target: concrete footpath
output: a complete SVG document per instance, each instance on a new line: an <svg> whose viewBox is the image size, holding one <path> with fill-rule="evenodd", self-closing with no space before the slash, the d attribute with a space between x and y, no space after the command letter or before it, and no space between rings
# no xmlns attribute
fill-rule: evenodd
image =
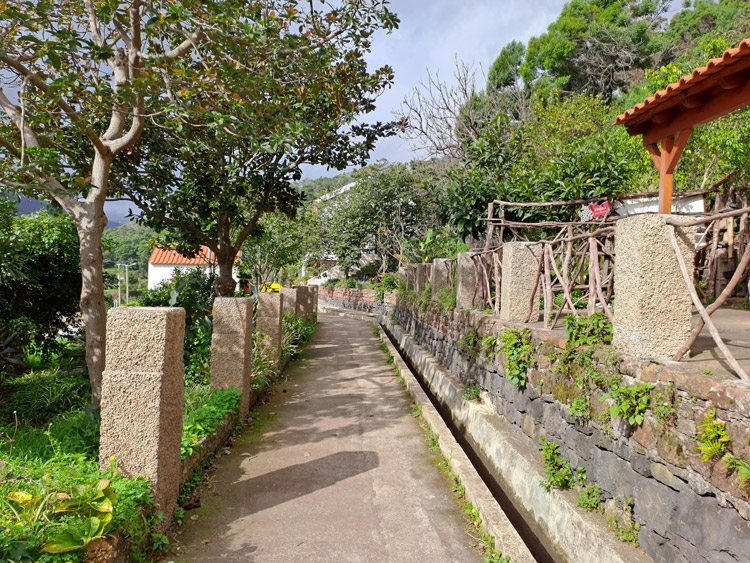
<svg viewBox="0 0 750 563"><path fill-rule="evenodd" d="M481 562L482 558L473 548L459 505L451 493L449 480L434 466L434 456L427 447L405 391L383 354L368 322L321 314L315 336L305 347L304 358L287 367L288 381L277 387L268 405L258 408L254 427L244 432L228 456L219 456L210 487L203 490L201 507L187 512L185 521L165 560L179 562L365 562Z"/></svg>

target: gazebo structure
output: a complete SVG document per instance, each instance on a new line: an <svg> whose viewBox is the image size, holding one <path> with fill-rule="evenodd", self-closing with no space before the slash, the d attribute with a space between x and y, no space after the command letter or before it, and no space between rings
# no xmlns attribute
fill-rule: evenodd
<svg viewBox="0 0 750 563"><path fill-rule="evenodd" d="M699 68L640 103L616 118L615 124L624 125L630 135L642 135L644 144L660 174L659 195L659 214L671 214L674 170L694 128L750 105L750 38L743 40L738 47L725 51L721 57L710 60L706 66Z"/></svg>

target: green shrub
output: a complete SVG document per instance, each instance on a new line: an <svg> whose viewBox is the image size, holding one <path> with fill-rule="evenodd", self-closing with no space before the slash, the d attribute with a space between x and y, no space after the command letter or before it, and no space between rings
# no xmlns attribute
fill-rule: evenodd
<svg viewBox="0 0 750 563"><path fill-rule="evenodd" d="M464 396L467 400L474 401L479 401L480 398L481 388L476 381L470 381L465 387Z"/></svg>
<svg viewBox="0 0 750 563"><path fill-rule="evenodd" d="M505 377L509 379L518 386L522 388L526 386L528 370L533 362L533 357L534 347L531 343L532 333L527 329L506 329L501 334L499 340L503 345L501 349L502 353L506 356L505 373Z"/></svg>
<svg viewBox="0 0 750 563"><path fill-rule="evenodd" d="M579 492L577 505L586 511L590 511L598 509L601 502L600 490L598 486L593 484L586 487L586 488Z"/></svg>
<svg viewBox="0 0 750 563"><path fill-rule="evenodd" d="M476 357L478 349L479 337L476 329L473 329L462 337L459 342L459 349L473 361Z"/></svg>
<svg viewBox="0 0 750 563"><path fill-rule="evenodd" d="M330 279L323 283L323 287L336 287L340 285L341 285L341 280L337 279Z"/></svg>
<svg viewBox="0 0 750 563"><path fill-rule="evenodd" d="M357 287L357 283L355 279L351 278L349 278L344 281L345 288L346 287L351 289L355 289Z"/></svg>
<svg viewBox="0 0 750 563"><path fill-rule="evenodd" d="M612 325L603 312L598 312L588 317L586 316L577 317L574 315L567 315L565 319L566 333L569 342L573 347L577 348L583 345L600 344L610 344L612 340Z"/></svg>
<svg viewBox="0 0 750 563"><path fill-rule="evenodd" d="M560 455L560 448L558 444L540 437L542 455L545 471L545 479L540 481L540 485L548 492L555 488L564 489L571 488L576 482L576 475L573 471L568 460ZM585 478L583 468L579 467L577 471L578 476L578 480L582 482Z"/></svg>
<svg viewBox="0 0 750 563"><path fill-rule="evenodd" d="M384 273L380 281L374 285L378 299L382 303L384 300L384 295L386 291L393 291L397 289L399 281L398 278L398 274L388 273Z"/></svg>
<svg viewBox="0 0 750 563"><path fill-rule="evenodd" d="M181 455L183 459L191 455L202 438L212 435L216 427L223 421L225 416L230 413L238 412L241 398L241 392L233 387L228 389L216 389L210 395L207 401L195 409L192 413L184 417L181 447Z"/></svg>
<svg viewBox="0 0 750 563"><path fill-rule="evenodd" d="M611 398L613 403L610 406L610 414L613 419L620 416L631 425L639 426L643 423L645 413L649 409L651 401L650 392L654 389L654 385L648 384L642 384L634 387L620 386L613 386L610 392L602 396L601 402Z"/></svg>
<svg viewBox="0 0 750 563"><path fill-rule="evenodd" d="M457 295L455 288L445 286L438 291L436 298L440 312L444 316L445 316L456 307Z"/></svg>
<svg viewBox="0 0 750 563"><path fill-rule="evenodd" d="M84 408L90 400L90 388L88 376L81 373L69 373L54 369L39 371L33 371L21 377L4 382L1 388L2 404L0 408L0 424L14 422L16 417L22 421L39 423L44 422L57 415L73 410Z"/></svg>

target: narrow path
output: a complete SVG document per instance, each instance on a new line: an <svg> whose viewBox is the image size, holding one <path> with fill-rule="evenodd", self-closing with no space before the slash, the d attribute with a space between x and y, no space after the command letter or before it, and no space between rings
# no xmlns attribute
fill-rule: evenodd
<svg viewBox="0 0 750 563"><path fill-rule="evenodd" d="M290 365L287 383L278 387L269 404L258 409L257 429L246 431L228 456L220 456L211 489L203 492L202 507L188 512L169 560L185 563L225 561L332 563L347 562L481 562L481 557L473 550L458 503L454 500L448 481L435 466L402 385L389 366L369 323L321 314L319 328L305 349L304 359Z"/></svg>

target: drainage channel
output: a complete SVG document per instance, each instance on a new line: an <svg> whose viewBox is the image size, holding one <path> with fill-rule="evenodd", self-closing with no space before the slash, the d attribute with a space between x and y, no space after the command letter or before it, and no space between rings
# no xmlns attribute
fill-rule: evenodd
<svg viewBox="0 0 750 563"><path fill-rule="evenodd" d="M480 477L484 482L499 505L537 562L542 563L562 563L564 559L556 555L554 551L548 548L548 544L526 519L503 489L501 485L489 469L482 456L462 429L453 420L449 410L434 394L425 381L422 375L407 355L403 351L396 340L386 327L381 325L385 333L405 363L414 375L420 386L438 412L455 439L464 451Z"/></svg>

